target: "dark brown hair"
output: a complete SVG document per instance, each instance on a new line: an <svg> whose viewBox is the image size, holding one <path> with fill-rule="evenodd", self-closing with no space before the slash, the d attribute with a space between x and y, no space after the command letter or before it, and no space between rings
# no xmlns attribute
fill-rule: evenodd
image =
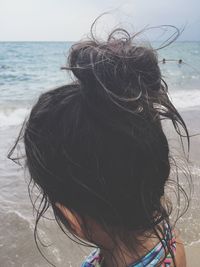
<svg viewBox="0 0 200 267"><path fill-rule="evenodd" d="M48 208L52 206L57 222L61 222L73 233L70 224L60 211L55 204L60 203L81 218L84 231L89 242L98 246L92 238L86 222L88 217L96 221L115 241L116 235L128 247L137 243L136 239L131 240L129 233L139 231L144 233L153 230L160 239L160 232L165 239L162 228L159 228L159 223L164 220L169 223L170 210L161 201L170 172L169 148L167 139L162 127L161 120L166 119L171 120L178 134L182 137L180 126L184 129L189 144L189 137L187 128L182 118L168 97L167 86L162 77L158 62L157 51L150 47L135 44L135 38L123 29L116 29L109 36L106 42L99 41L93 37L87 40L76 43L70 49L67 69L73 72L76 79L73 83L43 93L33 107L29 117L25 122L17 142L9 155L10 158L20 138L24 140L26 161L31 178L31 182L39 187L42 197L37 214L35 232L36 237L37 224ZM174 256L168 243L168 251Z"/></svg>

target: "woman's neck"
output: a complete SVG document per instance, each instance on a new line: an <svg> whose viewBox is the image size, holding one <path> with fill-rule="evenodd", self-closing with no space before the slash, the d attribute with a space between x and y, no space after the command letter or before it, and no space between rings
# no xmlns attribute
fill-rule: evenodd
<svg viewBox="0 0 200 267"><path fill-rule="evenodd" d="M138 238L138 243L137 247L131 250L129 250L123 245L118 244L117 248L110 251L102 249L101 248L101 253L103 257L102 267L125 267L129 266L143 257L159 243L159 239L153 236L148 238L146 237L142 237Z"/></svg>

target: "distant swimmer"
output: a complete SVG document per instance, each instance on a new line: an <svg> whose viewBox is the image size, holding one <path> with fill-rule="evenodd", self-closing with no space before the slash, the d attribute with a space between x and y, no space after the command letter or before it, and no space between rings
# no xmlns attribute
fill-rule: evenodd
<svg viewBox="0 0 200 267"><path fill-rule="evenodd" d="M164 58L163 57L162 63L165 64L166 63L166 59Z"/></svg>
<svg viewBox="0 0 200 267"><path fill-rule="evenodd" d="M182 59L179 59L178 63L181 64L183 63Z"/></svg>

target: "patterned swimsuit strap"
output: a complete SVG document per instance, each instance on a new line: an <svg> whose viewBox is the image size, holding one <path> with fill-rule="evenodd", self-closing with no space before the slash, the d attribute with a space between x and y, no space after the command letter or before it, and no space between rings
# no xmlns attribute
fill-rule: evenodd
<svg viewBox="0 0 200 267"><path fill-rule="evenodd" d="M171 252L166 255L166 251L168 251L168 247L170 246L171 251L175 256L176 248L176 243L174 231L171 228L168 223L164 222L163 226L165 233L165 238L162 239L162 242L160 242L150 251L142 258L136 262L131 264L127 267L133 267L158 266L159 262L162 262L160 266L161 267L170 267L171 264L173 260L172 259ZM102 266L103 258L102 254L100 253L100 249L97 249L91 253L86 259L81 266L82 267L100 267Z"/></svg>

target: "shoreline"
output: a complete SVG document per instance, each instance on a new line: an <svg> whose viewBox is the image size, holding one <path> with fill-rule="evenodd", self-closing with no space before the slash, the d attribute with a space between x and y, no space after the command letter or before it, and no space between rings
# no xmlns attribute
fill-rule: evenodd
<svg viewBox="0 0 200 267"><path fill-rule="evenodd" d="M200 135L200 106L196 106L192 108L179 110L180 113L186 123L187 128L188 126L189 134L191 135L195 135L190 138L190 162L191 162L193 166L197 167L197 171L200 172L200 148ZM185 246L186 257L187 263L187 267L199 267L200 265L200 238L199 240L190 242L190 244L186 245ZM194 202L190 202L192 203L190 209L195 208L194 201L195 203L199 198L200 192L194 192L194 194L192 197ZM188 217L188 224L192 225L191 224L191 219L190 221ZM194 223L194 219L193 218L192 223ZM199 173L197 179L200 175ZM195 190L196 189L196 185L194 189ZM187 212L186 215L187 217ZM200 220L199 223L200 225Z"/></svg>

